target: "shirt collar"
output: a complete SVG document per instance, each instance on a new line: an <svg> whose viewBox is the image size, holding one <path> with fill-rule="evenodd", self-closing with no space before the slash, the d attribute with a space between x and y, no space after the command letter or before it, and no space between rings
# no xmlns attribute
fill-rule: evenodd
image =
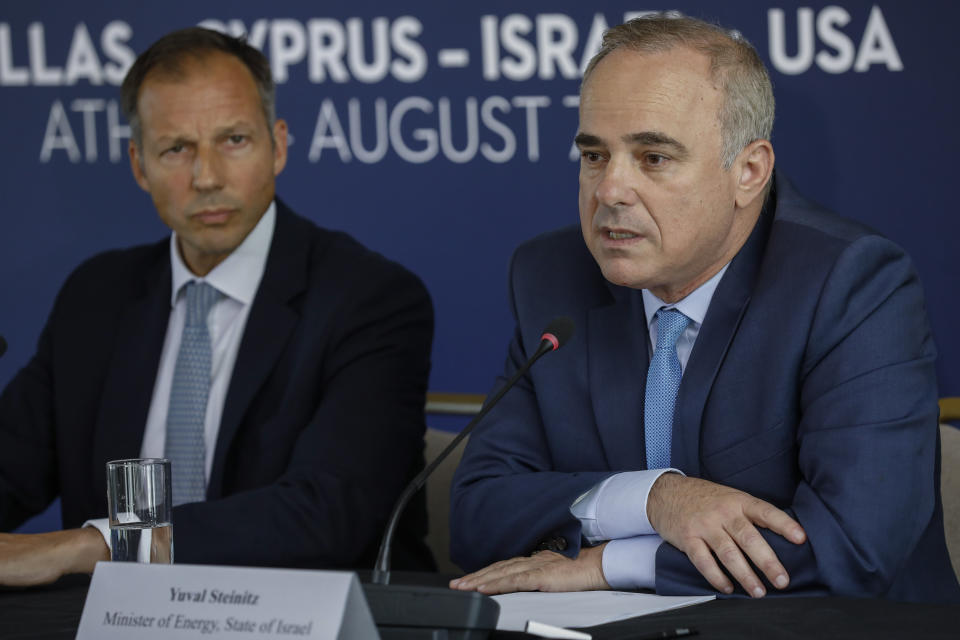
<svg viewBox="0 0 960 640"><path fill-rule="evenodd" d="M171 306L175 305L180 292L185 285L192 281L205 281L225 295L244 304L251 304L263 274L275 226L276 209L275 202L271 203L259 221L239 246L203 278L199 278L191 272L184 262L177 247L177 234L172 232L170 243L170 257L172 268L172 277Z"/></svg>
<svg viewBox="0 0 960 640"><path fill-rule="evenodd" d="M642 290L643 300L648 328L653 324L656 312L661 308L676 309L691 319L692 323L698 327L702 324L715 291L729 265L729 261L713 276L677 303L669 304L663 301L646 289Z"/></svg>

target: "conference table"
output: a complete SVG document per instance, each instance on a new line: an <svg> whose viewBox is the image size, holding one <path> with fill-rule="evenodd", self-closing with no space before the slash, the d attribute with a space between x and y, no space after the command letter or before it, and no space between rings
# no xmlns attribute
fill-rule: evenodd
<svg viewBox="0 0 960 640"><path fill-rule="evenodd" d="M695 640L791 640L841 638L880 640L960 639L960 605L913 604L876 599L768 597L760 600L726 599L594 627L588 630L596 640L636 640L679 628L697 629ZM75 638L90 579L85 576L69 576L52 585L26 589L0 588L0 637L4 640L63 640ZM447 578L433 574L408 574L396 572L395 581L420 584L442 584ZM499 631L490 636L494 639L535 637L523 633Z"/></svg>

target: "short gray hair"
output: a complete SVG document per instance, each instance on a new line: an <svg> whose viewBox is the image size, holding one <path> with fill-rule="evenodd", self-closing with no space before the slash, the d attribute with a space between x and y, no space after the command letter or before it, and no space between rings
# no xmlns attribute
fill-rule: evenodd
<svg viewBox="0 0 960 640"><path fill-rule="evenodd" d="M754 48L739 32L671 11L644 15L609 29L604 35L600 50L590 61L584 73L581 90L599 62L613 51L621 48L643 53L661 53L677 47L687 47L705 55L710 59L712 76L720 85L723 101L718 115L722 139L722 167L728 170L740 152L753 141L760 139L770 140L774 120L775 104L770 78L762 61Z"/></svg>

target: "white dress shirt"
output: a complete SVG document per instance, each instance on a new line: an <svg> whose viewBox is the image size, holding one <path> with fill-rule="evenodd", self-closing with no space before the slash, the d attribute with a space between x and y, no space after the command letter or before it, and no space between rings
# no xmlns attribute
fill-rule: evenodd
<svg viewBox="0 0 960 640"><path fill-rule="evenodd" d="M603 552L602 562L605 579L613 589L655 588L655 554L662 541L650 524L647 515L647 498L654 483L664 472L680 472L675 469L650 469L616 474L599 483L577 499L571 506L571 513L581 521L583 536L590 545L610 540ZM678 359L684 372L716 288L730 263L678 303L667 304L647 290L642 290L651 354L655 348L657 337L656 312L662 308L678 310L692 320L676 343Z"/></svg>
<svg viewBox="0 0 960 640"><path fill-rule="evenodd" d="M204 277L198 277L190 271L181 257L175 231L170 237L170 259L172 270L172 283L169 320L139 455L145 458L164 458L167 415L174 371L186 316L185 286L192 281L207 282L223 295L211 308L207 320L211 343L211 385L209 391L204 426L205 462L205 479L209 481L226 396L250 309L264 272L275 225L276 207L272 201L256 226L236 249ZM110 540L108 519L88 520L83 526L94 526L102 532L109 548Z"/></svg>
<svg viewBox="0 0 960 640"><path fill-rule="evenodd" d="M186 315L185 286L192 281L206 282L223 295L211 308L208 318L208 326L211 343L211 380L204 423L205 459L205 476L208 482L227 391L250 309L264 271L275 224L275 206L272 202L261 220L234 251L203 278L195 276L184 263L178 251L176 233L171 236L170 248L172 271L171 312L141 447L141 457L164 457L167 415L174 371Z"/></svg>

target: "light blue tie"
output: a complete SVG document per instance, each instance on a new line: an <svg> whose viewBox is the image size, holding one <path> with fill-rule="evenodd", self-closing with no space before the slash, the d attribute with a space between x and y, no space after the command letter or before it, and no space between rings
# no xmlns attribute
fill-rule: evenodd
<svg viewBox="0 0 960 640"><path fill-rule="evenodd" d="M645 398L645 438L647 465L648 469L660 469L669 467L670 463L673 419L677 392L679 388L682 375L682 369L677 354L676 343L690 322L689 318L675 309L660 309L657 313L658 331L657 342L648 371Z"/></svg>
<svg viewBox="0 0 960 640"><path fill-rule="evenodd" d="M186 317L173 377L168 413L165 447L165 456L171 460L173 505L204 500L206 492L204 426L210 385L212 352L207 317L212 306L222 295L207 283L190 282L186 286Z"/></svg>

